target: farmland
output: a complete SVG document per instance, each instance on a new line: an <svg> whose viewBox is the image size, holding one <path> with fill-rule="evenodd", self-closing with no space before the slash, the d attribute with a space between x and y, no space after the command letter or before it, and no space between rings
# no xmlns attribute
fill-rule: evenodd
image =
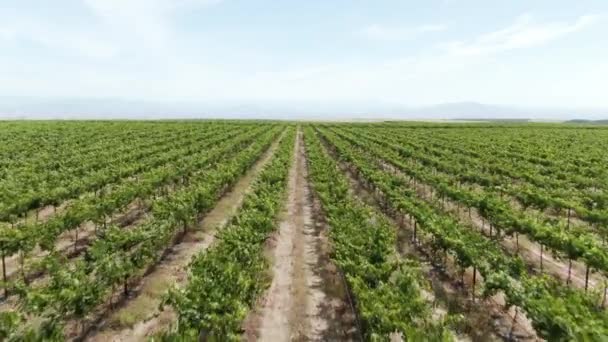
<svg viewBox="0 0 608 342"><path fill-rule="evenodd" d="M534 341L605 340L608 336L606 292L608 272L608 130L602 126L504 123L296 123L252 121L180 121L22 122L0 122L0 245L2 260L2 300L0 304L0 340L172 341L209 340L333 340Z"/></svg>

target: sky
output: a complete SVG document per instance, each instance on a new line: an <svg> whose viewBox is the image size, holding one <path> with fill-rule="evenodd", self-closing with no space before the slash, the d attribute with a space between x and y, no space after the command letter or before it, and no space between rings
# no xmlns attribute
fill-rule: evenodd
<svg viewBox="0 0 608 342"><path fill-rule="evenodd" d="M608 0L532 0L489 1L485 0L429 0L425 1L347 0L52 0L2 0L0 4L0 97L19 97L53 99L117 99L146 102L213 104L213 108L279 104L287 108L316 104L329 111L347 111L356 106L374 111L375 106L396 108L463 102L541 108L608 108Z"/></svg>

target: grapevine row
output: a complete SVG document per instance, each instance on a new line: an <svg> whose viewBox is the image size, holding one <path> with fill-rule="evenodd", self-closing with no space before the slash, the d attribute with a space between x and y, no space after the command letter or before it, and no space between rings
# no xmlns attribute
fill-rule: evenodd
<svg viewBox="0 0 608 342"><path fill-rule="evenodd" d="M164 303L174 308L178 317L178 324L175 330L166 332L164 336L164 340L190 339L195 340L202 336L224 340L240 340L242 322L257 299L269 285L266 274L268 267L268 263L264 256L264 243L276 227L278 214L282 207L282 203L287 185L289 168L293 161L294 129L289 127L271 161L265 165L252 186L251 192L247 194L239 211L229 224L219 232L217 238L219 242L196 256L190 267L190 273L187 286L181 289L172 288Z"/></svg>
<svg viewBox="0 0 608 342"><path fill-rule="evenodd" d="M465 227L441 211L417 197L416 193L405 180L380 169L375 159L325 129L320 134L335 148L343 160L353 165L358 173L384 195L389 209L403 215L407 214L413 218L416 226L432 238L432 245L451 254L462 269L473 267L475 274L478 270L484 281L484 295L489 296L499 291L505 294L508 306L514 305L523 309L539 335L550 340L580 339L584 337L598 338L608 334L608 317L602 309L597 307L595 299L577 290L566 287L546 277L527 275L520 259L504 255L498 246L475 230Z"/></svg>
<svg viewBox="0 0 608 342"><path fill-rule="evenodd" d="M275 129L266 133L251 145L246 144L234 145L235 150L239 151L232 157L215 164L193 179L188 187L159 200L154 204L153 213L145 222L131 229L126 230L111 226L103 232L103 238L97 239L90 248L83 260L79 260L68 267L62 264L62 257L48 258L46 264L49 280L39 287L22 287L18 289L23 308L22 319L33 315L46 324L34 326L25 325L13 332L14 336L21 337L31 333L44 338L61 335L62 328L61 323L69 319L79 319L84 328L84 320L90 312L112 296L117 286L123 287L127 292L130 281L142 275L148 267L156 263L162 256L166 248L172 244L177 234L186 230L194 223L199 215L208 211L222 195L255 161L277 136L278 131Z"/></svg>

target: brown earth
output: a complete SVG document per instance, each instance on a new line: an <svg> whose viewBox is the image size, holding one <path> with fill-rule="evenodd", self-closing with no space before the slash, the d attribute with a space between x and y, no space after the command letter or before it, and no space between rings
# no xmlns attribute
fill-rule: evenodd
<svg viewBox="0 0 608 342"><path fill-rule="evenodd" d="M267 251L272 263L272 282L265 296L261 299L244 324L245 330L244 339L252 341L303 341L356 340L355 317L351 308L346 301L346 290L337 270L328 257L330 248L325 232L326 226L322 220L319 204L313 199L307 180L308 173L301 131L299 131L294 152L294 163L291 168L286 203L278 231L271 239Z"/></svg>

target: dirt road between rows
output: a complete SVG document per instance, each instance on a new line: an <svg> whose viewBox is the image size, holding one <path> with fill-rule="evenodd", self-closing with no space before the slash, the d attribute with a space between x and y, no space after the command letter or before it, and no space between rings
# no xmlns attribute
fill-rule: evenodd
<svg viewBox="0 0 608 342"><path fill-rule="evenodd" d="M268 245L268 253L272 263L272 283L267 293L245 323L245 339L249 341L304 341L352 340L355 335L354 316L350 307L345 300L345 289L335 267L329 259L329 248L325 231L326 225L320 219L319 207L314 203L307 179L308 174L302 132L299 130L296 142L294 163L290 171L287 202L277 233L272 238Z"/></svg>

